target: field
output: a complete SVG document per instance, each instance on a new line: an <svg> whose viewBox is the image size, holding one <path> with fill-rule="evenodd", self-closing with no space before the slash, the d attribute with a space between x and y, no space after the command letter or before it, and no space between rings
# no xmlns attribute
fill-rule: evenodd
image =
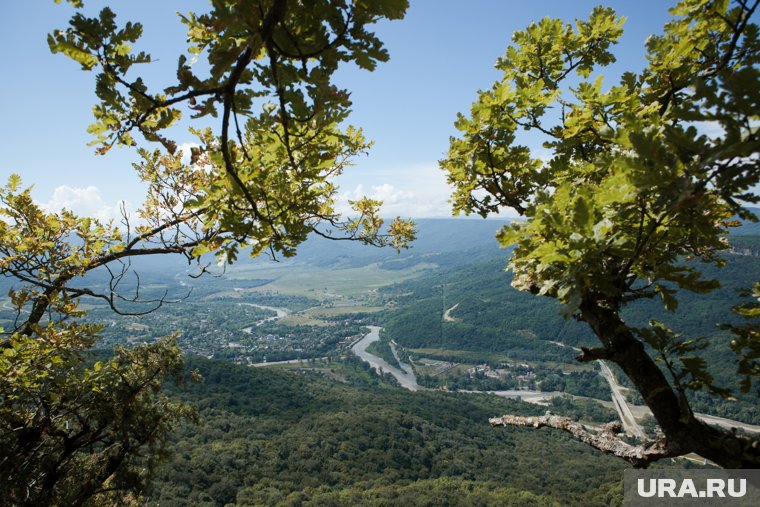
<svg viewBox="0 0 760 507"><path fill-rule="evenodd" d="M407 280L432 271L438 266L431 263L420 263L408 268L397 270L385 270L374 264L356 268L349 268L337 270L312 266L292 265L273 266L269 265L250 265L237 268L227 274L227 280L271 279L271 282L251 290L261 292L274 292L285 295L300 296L344 306L365 306L366 302L373 297L378 288Z"/></svg>

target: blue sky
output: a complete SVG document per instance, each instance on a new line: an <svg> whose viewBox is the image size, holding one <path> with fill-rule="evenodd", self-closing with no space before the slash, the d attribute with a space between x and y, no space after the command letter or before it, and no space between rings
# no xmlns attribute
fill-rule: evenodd
<svg viewBox="0 0 760 507"><path fill-rule="evenodd" d="M350 123L361 127L375 144L369 155L359 158L339 181L343 198L365 194L386 200L385 214L420 217L449 216L448 191L443 173L437 168L437 161L445 156L457 112L467 112L479 89L489 87L499 76L493 65L509 44L511 33L545 16L566 19L585 18L599 1L413 0L405 20L379 24L376 29L392 57L372 74L350 66L339 71L337 82L351 91L354 105ZM21 175L26 185L34 184L34 198L52 208L65 206L78 212L102 217L115 216L120 201L125 200L134 209L142 200L143 188L130 164L136 159L129 149L113 150L104 157L94 156L86 129L91 120L90 110L94 102L94 76L60 55L50 55L45 36L55 28L65 27L72 9L46 0L21 2L6 2L2 9L0 43L6 48L0 90L0 103L3 113L0 129L5 154L0 165L0 179L5 180L12 171ZM177 56L184 50L184 30L175 12L203 11L209 3L201 0L176 0L107 2L92 0L85 2L90 13L109 3L120 17L116 19L141 21L146 29L141 48L150 51L157 62L144 69L157 82L175 72ZM619 62L603 71L609 83L625 69L644 67L644 41L651 33L659 33L667 19L668 2L648 0L604 2L626 18L626 33L614 51ZM528 138L525 143L540 149L540 141Z"/></svg>

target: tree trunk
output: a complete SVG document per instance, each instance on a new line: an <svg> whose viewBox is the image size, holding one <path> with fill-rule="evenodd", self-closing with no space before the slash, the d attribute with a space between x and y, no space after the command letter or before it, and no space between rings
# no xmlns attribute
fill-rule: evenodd
<svg viewBox="0 0 760 507"><path fill-rule="evenodd" d="M658 422L665 436L667 449L675 456L693 452L726 468L760 468L760 440L753 439L711 426L695 418L686 400L675 392L662 371L647 352L641 341L636 338L615 309L606 308L596 301L584 301L580 308L582 316L603 344L604 356L619 366L631 380Z"/></svg>

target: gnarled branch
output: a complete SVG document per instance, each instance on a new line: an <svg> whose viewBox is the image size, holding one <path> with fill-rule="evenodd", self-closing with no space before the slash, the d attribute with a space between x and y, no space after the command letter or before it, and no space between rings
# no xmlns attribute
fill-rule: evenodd
<svg viewBox="0 0 760 507"><path fill-rule="evenodd" d="M669 445L665 439L649 442L639 445L631 445L616 435L621 429L621 423L617 421L604 425L595 432L583 425L567 417L547 413L546 415L537 417L528 417L509 415L489 419L490 424L494 427L501 426L531 427L537 429L545 426L561 430L571 434L582 442L606 453L614 455L627 461L637 468L649 466L650 463L666 457L675 457L684 453L680 450Z"/></svg>

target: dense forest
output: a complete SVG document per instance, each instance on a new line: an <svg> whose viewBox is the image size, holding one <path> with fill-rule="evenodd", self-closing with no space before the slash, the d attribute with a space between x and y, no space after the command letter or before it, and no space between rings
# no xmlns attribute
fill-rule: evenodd
<svg viewBox="0 0 760 507"><path fill-rule="evenodd" d="M171 388L172 395L193 404L201 417L198 424L185 424L172 438L173 458L160 469L154 487L145 494L149 505L174 506L193 504L198 506L249 505L398 505L401 501L408 505L619 505L622 499L621 471L625 465L561 434L514 429L491 429L487 418L503 413L544 414L545 408L492 396L435 392L412 393L393 386L371 371L365 363L352 359L287 372L270 369L253 369L192 357L187 367L199 369L205 380L182 389ZM552 407L558 414L587 415L583 408L565 399Z"/></svg>

